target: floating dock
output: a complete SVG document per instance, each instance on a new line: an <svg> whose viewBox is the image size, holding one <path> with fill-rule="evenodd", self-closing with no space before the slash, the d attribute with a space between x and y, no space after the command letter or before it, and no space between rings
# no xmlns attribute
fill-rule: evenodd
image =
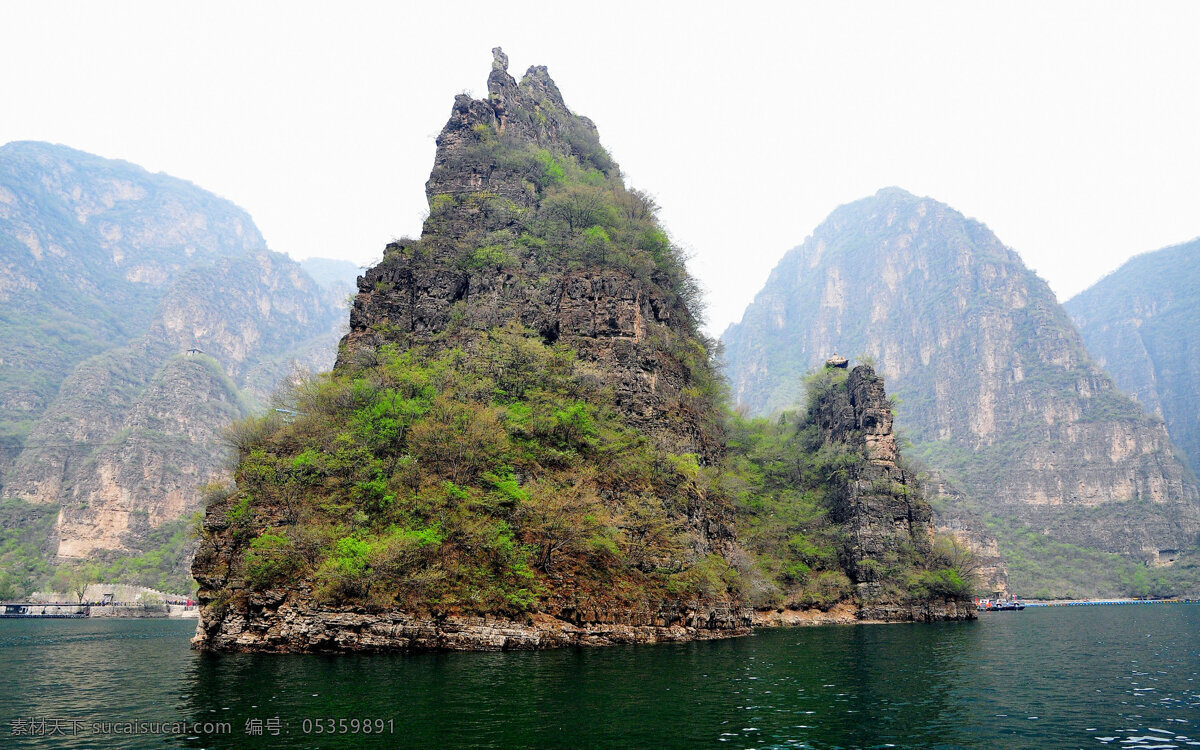
<svg viewBox="0 0 1200 750"><path fill-rule="evenodd" d="M76 604L50 604L30 602L0 603L0 618L84 618L89 616L89 606Z"/></svg>

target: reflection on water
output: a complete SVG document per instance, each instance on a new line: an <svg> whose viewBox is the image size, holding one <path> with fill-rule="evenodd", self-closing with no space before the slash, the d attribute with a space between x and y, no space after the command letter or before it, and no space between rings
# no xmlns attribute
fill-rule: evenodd
<svg viewBox="0 0 1200 750"><path fill-rule="evenodd" d="M1088 747L1183 748L1200 744L1200 606L1172 606L1036 610L988 614L975 624L844 626L762 631L750 638L705 643L493 654L437 654L381 656L199 655L187 649L192 623L166 621L0 621L0 659L5 675L0 691L0 731L19 744L71 747L435 747L458 746L499 747ZM99 738L88 733L45 740L10 736L13 720L39 717L107 721L183 721L210 725L210 730L168 737L143 735ZM214 734L223 723L229 734Z"/></svg>

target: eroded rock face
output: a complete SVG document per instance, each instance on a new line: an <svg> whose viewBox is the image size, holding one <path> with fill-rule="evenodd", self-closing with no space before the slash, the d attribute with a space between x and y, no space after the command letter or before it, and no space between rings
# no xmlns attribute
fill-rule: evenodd
<svg viewBox="0 0 1200 750"><path fill-rule="evenodd" d="M472 651L532 650L568 646L593 646L699 640L747 635L751 629L749 610L722 607L697 610L684 608L603 610L592 609L555 613L539 612L520 619L451 615L440 617L417 616L399 610L369 612L364 609L316 607L307 590L282 591L274 590L252 595L247 606L216 619L209 609L193 643L207 650L306 653L331 653L436 650Z"/></svg>
<svg viewBox="0 0 1200 750"><path fill-rule="evenodd" d="M932 548L932 511L915 476L898 464L899 454L893 430L893 414L882 380L869 365L860 365L850 370L844 385L834 385L814 403L811 415L827 445L840 445L866 458L838 472L830 518L840 525L846 537L839 553L843 567L856 587L859 620L893 621L925 621L971 619L976 615L969 599L930 599L914 602L900 595L893 581L887 581L884 572L888 566L903 558L928 559Z"/></svg>
<svg viewBox="0 0 1200 750"><path fill-rule="evenodd" d="M913 546L919 553L929 554L931 509L921 497L913 476L898 465L891 410L881 380L869 366L861 365L850 371L845 388L834 388L817 403L814 416L826 442L843 444L865 452L868 460L850 469L840 485L831 515L847 532L847 542L842 551L844 564L853 581L861 585L876 581L877 575L868 561L881 561L890 553L896 554L905 546Z"/></svg>
<svg viewBox="0 0 1200 750"><path fill-rule="evenodd" d="M918 603L902 603L890 602L885 599L869 599L859 610L860 619L866 621L895 622L932 622L973 620L977 618L975 605L971 599L945 599L938 601L926 601Z"/></svg>
<svg viewBox="0 0 1200 750"><path fill-rule="evenodd" d="M224 427L242 414L237 393L228 387L214 363L193 357L174 358L155 374L120 419L117 432L91 453L87 463L57 467L50 461L43 468L50 470L58 468L65 480L59 494L48 501L61 504L56 527L59 557L86 559L99 552L134 549L154 529L194 513L200 503L198 488L206 483L223 479L228 469L221 440Z"/></svg>
<svg viewBox="0 0 1200 750"><path fill-rule="evenodd" d="M351 328L340 356L343 360L387 342L390 329L407 335L408 340L427 342L450 325L453 314L460 316L458 323L468 329L480 330L515 322L540 333L545 341L563 343L577 352L612 390L615 404L637 427L671 445L676 452L694 452L711 459L719 450L719 438L698 419L684 392L691 381L683 363L663 346L667 341L692 339L690 318L675 300L664 298L655 288L618 269L573 270L532 262L519 275L501 271L466 272L446 267L421 267L401 257L371 269L360 280L360 291L351 313Z"/></svg>
<svg viewBox="0 0 1200 750"><path fill-rule="evenodd" d="M62 382L86 359L112 348L125 346L143 334L158 301L177 276L191 266L243 255L265 245L250 217L238 207L179 179L151 174L127 162L109 160L61 146L36 142L15 142L0 146L0 301L7 313L0 325L0 436L0 479L20 454L20 445L31 424L38 421L54 399Z"/></svg>
<svg viewBox="0 0 1200 750"><path fill-rule="evenodd" d="M1148 411L1163 418L1174 445L1180 449L1193 471L1200 470L1200 245L1200 243L1200 239L1138 256L1064 304L1078 327L1088 348L1121 389L1138 400Z"/></svg>
<svg viewBox="0 0 1200 750"><path fill-rule="evenodd" d="M417 251L413 240L389 244L382 262L362 276L350 316L350 330L339 353L340 366L386 342L433 344L455 340L442 334L448 329L482 330L515 322L540 334L546 342L560 342L575 350L613 390L616 404L637 427L669 444L673 452L694 452L709 460L719 452L721 438L686 392L693 380L683 359L697 346L702 360L706 344L685 301L666 279L652 273L643 277L620 265L570 262L560 253L526 249L503 265L463 263L462 249L488 245L490 232L520 233L539 203L528 166L499 159L487 147L499 133L511 141L563 151L619 175L619 167L606 156L589 150L598 137L591 121L570 112L544 66L531 67L519 84L506 72L507 58L497 48L486 101L457 96L450 117L437 140L435 162L426 190L432 208Z"/></svg>
<svg viewBox="0 0 1200 750"><path fill-rule="evenodd" d="M922 483L926 497L937 500L937 505L948 510L940 512L936 506L933 518L934 527L937 532L950 534L974 554L977 560L976 574L979 582L979 592L994 598L1008 598L1012 593L1010 586L1008 568L997 539L980 516L968 509L970 504L960 491L937 474L931 474Z"/></svg>

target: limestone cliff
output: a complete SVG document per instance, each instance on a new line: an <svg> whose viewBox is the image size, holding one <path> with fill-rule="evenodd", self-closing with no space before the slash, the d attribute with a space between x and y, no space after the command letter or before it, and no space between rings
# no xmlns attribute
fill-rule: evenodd
<svg viewBox="0 0 1200 750"><path fill-rule="evenodd" d="M32 503L53 508L58 519L43 546L59 561L100 560L151 554L202 506L199 486L227 477L227 448L221 434L231 421L264 404L276 384L298 367L319 370L331 364L341 330L339 294L319 288L291 259L266 250L254 224L242 210L183 181L58 146L18 142L0 148L0 260L5 312L0 313L0 400L5 459L0 466L0 502L14 506ZM172 547L160 570L146 571L182 591L189 579L171 573L191 551ZM24 557L3 563L33 586L45 561ZM137 582L168 585L155 577Z"/></svg>
<svg viewBox="0 0 1200 750"><path fill-rule="evenodd" d="M0 443L0 474L16 459L24 437L54 397L60 383L82 360L138 338L149 324L158 303L172 280L188 266L244 254L265 244L249 216L236 206L176 178L151 174L131 164L101 158L61 146L34 142L14 142L0 147L0 345Z"/></svg>
<svg viewBox="0 0 1200 750"><path fill-rule="evenodd" d="M1163 419L1174 445L1180 450L1194 472L1200 469L1200 350L1200 239L1137 256L1063 305L1082 333L1084 343L1121 389L1135 398L1150 412Z"/></svg>
<svg viewBox="0 0 1200 750"><path fill-rule="evenodd" d="M920 455L982 510L1058 541L1152 560L1160 549L1195 545L1200 525L1196 486L1173 456L1166 430L1123 395L1085 350L1077 333L1047 286L984 226L934 201L891 188L836 210L802 245L786 254L741 320L724 333L727 369L736 399L753 410L770 413L799 396L800 376L833 351L872 356L902 401L897 418Z"/></svg>
<svg viewBox="0 0 1200 750"><path fill-rule="evenodd" d="M988 526L988 521L976 505L957 488L936 472L925 472L921 482L923 493L934 509L933 524L938 532L951 535L962 545L971 550L974 556L975 575L978 593L989 598L1007 598L1013 594L1029 592L1014 592L1011 587L1008 566L995 533Z"/></svg>
<svg viewBox="0 0 1200 750"><path fill-rule="evenodd" d="M229 424L265 404L271 390L296 367L319 371L331 361L338 331L333 307L291 261L277 254L264 252L242 259L221 259L211 266L195 266L185 271L166 293L143 338L84 361L67 378L26 440L26 445L6 477L4 496L60 506L56 529L57 555L63 558L89 558L106 551L130 553L141 551L149 529L187 518L201 507L200 486L228 478L228 452L223 433Z"/></svg>

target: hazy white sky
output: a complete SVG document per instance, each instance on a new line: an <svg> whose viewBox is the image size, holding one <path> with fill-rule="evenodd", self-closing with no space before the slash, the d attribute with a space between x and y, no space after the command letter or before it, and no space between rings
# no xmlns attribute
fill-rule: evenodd
<svg viewBox="0 0 1200 750"><path fill-rule="evenodd" d="M250 212L273 248L300 258L316 255L370 262L391 238L420 231L435 139L458 92L485 94L492 46L503 45L518 79L530 64L546 64L572 110L591 117L632 184L656 194L673 237L693 253L692 269L708 290L710 332L717 334L739 317L784 251L800 243L833 208L892 184L942 201L986 223L1066 300L1133 254L1200 236L1200 2L811 3L491 2L420 3L111 2L37 3L0 0L0 143L24 139L56 142L187 179L234 201Z"/></svg>

